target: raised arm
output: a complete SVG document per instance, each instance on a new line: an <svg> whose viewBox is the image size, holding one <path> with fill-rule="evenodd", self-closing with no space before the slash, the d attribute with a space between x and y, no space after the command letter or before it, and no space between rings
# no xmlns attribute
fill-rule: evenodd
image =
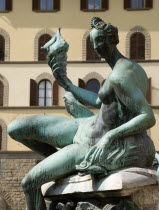
<svg viewBox="0 0 159 210"><path fill-rule="evenodd" d="M68 79L67 74L67 53L69 45L66 42L61 36L60 34L60 30L58 30L54 37L47 43L46 43L42 49L46 50L48 54L48 63L50 67L52 70L52 72L58 83L61 86L67 91L72 92L75 97L78 100L85 104L96 107L96 108L100 108L101 104L101 103L98 97L98 94L95 93L78 87L72 84L70 80Z"/></svg>

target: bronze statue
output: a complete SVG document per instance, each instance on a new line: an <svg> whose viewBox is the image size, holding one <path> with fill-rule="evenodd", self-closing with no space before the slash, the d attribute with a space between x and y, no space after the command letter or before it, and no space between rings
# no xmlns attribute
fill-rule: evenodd
<svg viewBox="0 0 159 210"><path fill-rule="evenodd" d="M61 36L59 31L43 48L48 52L48 63L52 70L53 74L57 81L67 92L64 98L68 112L76 118L70 118L48 115L39 115L22 118L14 121L9 125L8 130L9 135L14 139L22 143L31 149L47 157L32 169L23 180L22 184L26 197L28 210L46 210L45 202L41 193L41 186L45 183L79 171L83 173L100 174L106 175L114 170L118 170L125 167L151 167L155 154L155 150L153 142L145 131L155 125L155 120L154 115L145 97L148 89L148 79L145 72L140 65L123 56L116 47L119 42L118 35L118 29L109 23L106 23L99 18L94 17L91 22L91 26L90 35L93 46L98 55L106 60L112 70L111 73L100 90L98 94L80 88L72 84L70 80L67 78L66 65L68 45ZM80 100L82 103L93 106L100 109L99 113L95 115L86 107L78 102L76 99ZM62 148L58 152L55 147Z"/></svg>

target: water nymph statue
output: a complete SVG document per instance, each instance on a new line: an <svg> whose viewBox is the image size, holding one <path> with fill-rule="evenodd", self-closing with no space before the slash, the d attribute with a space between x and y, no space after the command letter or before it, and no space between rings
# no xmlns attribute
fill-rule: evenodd
<svg viewBox="0 0 159 210"><path fill-rule="evenodd" d="M49 115L36 115L23 118L14 121L9 125L8 130L9 135L14 139L22 143L31 149L47 157L32 169L25 177L22 181L22 185L26 198L28 210L46 210L44 199L41 192L41 185L52 180L56 180L73 173L80 171L81 173L100 174L106 175L114 170L118 170L125 167L151 167L155 154L154 144L145 131L155 125L155 119L152 111L146 99L146 95L148 88L148 79L145 72L141 66L125 57L119 52L116 46L119 42L118 35L118 29L109 23L106 23L99 18L92 18L91 25L90 35L93 46L98 55L106 60L112 70L111 73L100 90L98 94L80 88L76 86L67 78L66 65L68 45L61 36L59 31L43 48L48 52L48 63L59 85L63 87L67 92L64 98L68 112L75 117L71 118ZM78 102L77 100L100 109L98 114L94 115L88 108ZM55 147L61 148L58 152Z"/></svg>

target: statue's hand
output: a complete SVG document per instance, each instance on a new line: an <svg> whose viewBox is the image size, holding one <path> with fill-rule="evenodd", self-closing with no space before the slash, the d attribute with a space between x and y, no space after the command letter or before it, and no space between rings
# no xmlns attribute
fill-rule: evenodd
<svg viewBox="0 0 159 210"><path fill-rule="evenodd" d="M106 134L95 146L91 147L83 162L79 165L76 166L76 169L80 171L86 171L84 172L89 171L91 174L92 172L92 168L94 171L94 167L91 166L95 165L98 166L99 164L100 166L102 161L100 159L103 155L103 153L107 150L110 145L111 145L112 141L108 135ZM97 170L96 168L95 170Z"/></svg>

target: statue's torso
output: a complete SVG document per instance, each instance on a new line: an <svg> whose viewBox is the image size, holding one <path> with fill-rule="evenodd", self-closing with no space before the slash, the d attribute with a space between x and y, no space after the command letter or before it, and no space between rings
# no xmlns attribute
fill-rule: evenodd
<svg viewBox="0 0 159 210"><path fill-rule="evenodd" d="M114 73L113 71L107 79L105 83L99 92L99 97L102 102L102 105L99 114L81 121L79 128L73 142L78 143L87 144L91 146L95 145L108 131L118 127L134 118L136 116L137 116L136 112L132 110L124 104L124 101L121 101L114 91L110 88L109 81L111 77ZM123 164L126 166L128 166L135 163L135 166L139 166L143 164L147 165L151 165L151 163L154 157L155 151L153 143L147 135L145 131L135 135L129 137L125 137L118 139L117 138L104 155L103 160L107 162L103 165L107 165L107 170L112 170L115 166L113 163L114 159L113 155L110 159L110 154L116 154L115 157L119 156L124 162L120 163L118 157L116 160L117 165ZM148 80L144 70L137 65L134 67L133 65L134 74L131 74L132 79L138 87L143 94L146 95L147 88L148 84ZM131 163L125 158L131 154L131 157L129 157L133 162ZM119 78L123 76L123 72L117 74ZM134 161L132 157L137 155L137 160ZM144 164L143 155L145 158L145 162ZM130 73L132 73L132 69L130 69ZM129 73L129 69L128 72L128 76L130 76ZM128 84L122 84L127 86ZM126 77L127 75L124 75Z"/></svg>

